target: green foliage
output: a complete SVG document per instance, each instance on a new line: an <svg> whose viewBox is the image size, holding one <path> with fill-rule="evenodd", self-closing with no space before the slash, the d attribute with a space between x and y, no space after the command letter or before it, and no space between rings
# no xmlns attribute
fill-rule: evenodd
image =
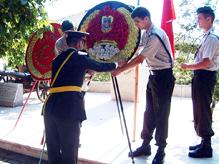
<svg viewBox="0 0 219 164"><path fill-rule="evenodd" d="M24 60L25 52L30 35L35 31L40 29L44 29L48 25L46 9L45 11L44 6L44 2L47 0L0 0L0 13L1 17L0 22L0 57L5 57L8 61L9 66L14 67L18 65L24 65Z"/></svg>
<svg viewBox="0 0 219 164"><path fill-rule="evenodd" d="M213 108L211 109L215 108L216 103L219 102L219 72L217 72L217 78L218 76L217 80L214 92L213 96L213 100L211 108Z"/></svg>
<svg viewBox="0 0 219 164"><path fill-rule="evenodd" d="M173 70L174 75L176 79L176 84L184 84L186 85L191 83L192 73L191 71L186 71L181 69L180 66L182 63L189 62L191 58L190 58L188 54L181 52L177 58L175 62L175 64Z"/></svg>
<svg viewBox="0 0 219 164"><path fill-rule="evenodd" d="M219 0L204 0L200 1L188 0L182 0L176 2L179 4L175 5L175 9L177 18L175 23L179 26L177 31L181 31L177 33L179 34L178 35L176 39L175 37L175 42L181 41L179 42L184 42L192 44L197 43L198 40L197 40L201 34L201 30L198 28L196 28L197 24L196 13L197 8L199 7L206 6L204 5L210 6L217 12L219 11L215 10L219 7ZM216 28L219 27L218 20L217 21L218 17L216 12L216 17L215 24Z"/></svg>
<svg viewBox="0 0 219 164"><path fill-rule="evenodd" d="M92 81L110 81L111 79L111 74L107 72L103 72L99 73L96 73L92 79Z"/></svg>
<svg viewBox="0 0 219 164"><path fill-rule="evenodd" d="M186 37L182 33L176 34L175 35L175 41L176 39L175 48L177 56L173 70L174 74L176 78L176 84L184 84L186 85L191 83L192 75L192 71L182 70L180 67L181 64L184 63L192 63L194 58L194 55L196 51L197 47L194 43L196 39L193 39L193 42L188 42L184 39L182 38Z"/></svg>

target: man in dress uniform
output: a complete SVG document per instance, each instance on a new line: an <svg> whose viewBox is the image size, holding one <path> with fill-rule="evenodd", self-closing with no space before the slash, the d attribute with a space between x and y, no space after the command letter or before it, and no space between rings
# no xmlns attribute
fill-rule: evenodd
<svg viewBox="0 0 219 164"><path fill-rule="evenodd" d="M66 20L62 22L61 29L63 33L63 36L56 41L55 46L55 52L56 56L59 55L59 54L69 48L68 47L68 46L66 42L66 31L70 30L74 30L74 26L73 26L72 22L68 21L70 20Z"/></svg>
<svg viewBox="0 0 219 164"><path fill-rule="evenodd" d="M55 58L52 64L52 78L51 87L49 90L50 94L47 100L44 105L44 118L45 124L46 140L48 155L48 160L50 164L77 164L79 142L79 138L81 123L86 119L86 115L84 107L84 99L81 90L85 74L87 69L94 70L100 72L111 71L116 68L116 63L100 63L93 60L89 58L88 54L80 51L84 48L86 40L88 33L76 32L72 31L67 33L67 37L66 39L69 49L63 52Z"/></svg>
<svg viewBox="0 0 219 164"><path fill-rule="evenodd" d="M211 137L215 134L212 128L212 112L210 106L212 102L212 96L214 92L214 88L216 83L216 70L218 69L219 59L219 40L218 35L215 35L215 30L213 24L215 17L214 11L210 7L206 6L205 7L201 7L197 9L198 21L199 27L204 30L203 40L202 38L201 43L195 55L195 61L193 64L189 64L183 63L181 66L182 69L187 70L193 70L194 72L192 80L192 99L193 105L194 127L196 132L199 137L201 137L201 143L197 145L188 147L190 151L188 155L193 158L203 158L212 157Z"/></svg>
<svg viewBox="0 0 219 164"><path fill-rule="evenodd" d="M74 30L74 26L73 25L69 20L65 20L64 22L63 20L61 27L63 34L63 36L56 41L55 48L55 53L57 57L62 52L68 49L69 48L66 41L67 33L69 31L70 31ZM95 72L90 70L87 70L87 74L86 72L84 80L82 87L82 92L84 96L89 87L88 86L92 77L93 76Z"/></svg>
<svg viewBox="0 0 219 164"><path fill-rule="evenodd" d="M135 157L144 155L146 156L151 155L151 149L150 142L152 138L154 130L156 129L155 137L156 143L158 147L157 152L153 160L152 164L160 164L164 162L164 158L165 154L164 150L166 146L166 141L168 134L168 120L170 111L171 99L172 94L175 82L175 79L172 72L172 67L173 63L171 50L168 36L166 34L161 28L155 27L151 21L150 12L145 8L141 7L137 7L132 13L132 17L135 23L138 28L146 30L143 34L139 48L138 55L128 63L123 66L118 68L112 73L114 76L141 63L142 63L145 59L150 69L150 74L146 92L146 109L144 115L143 129L141 135L143 142L141 146L135 150L132 154L130 152L128 156L133 156ZM140 47L143 47L142 51L140 51Z"/></svg>

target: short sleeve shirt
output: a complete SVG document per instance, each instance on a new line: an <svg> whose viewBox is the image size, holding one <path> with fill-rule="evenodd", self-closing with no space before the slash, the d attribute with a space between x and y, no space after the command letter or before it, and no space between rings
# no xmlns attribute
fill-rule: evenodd
<svg viewBox="0 0 219 164"><path fill-rule="evenodd" d="M152 24L150 28L146 31L144 31L142 36L141 39L140 46L143 46L143 48L140 54L146 57L146 61L151 70L160 70L170 68L173 64L172 53L168 36L166 34L161 28L156 27ZM159 35L165 45L171 56L170 56L169 56L158 37L154 35L151 34L154 33L155 33Z"/></svg>
<svg viewBox="0 0 219 164"><path fill-rule="evenodd" d="M214 71L218 69L219 63L219 37L216 33L216 32L213 27L210 29L205 33L200 45L200 47L197 54L195 59L195 63L199 63L200 62L204 60L202 59L208 58L211 62L210 66L204 70Z"/></svg>

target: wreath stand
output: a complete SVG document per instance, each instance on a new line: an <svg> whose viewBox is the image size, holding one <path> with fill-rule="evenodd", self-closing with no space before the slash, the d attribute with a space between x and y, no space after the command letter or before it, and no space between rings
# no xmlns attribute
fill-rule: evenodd
<svg viewBox="0 0 219 164"><path fill-rule="evenodd" d="M21 116L23 112L30 97L30 96L34 89L38 81L39 80L36 80L33 85L29 93L27 98L26 99L24 104L20 112L16 122L13 129L15 129L18 123L18 121L19 121Z"/></svg>
<svg viewBox="0 0 219 164"><path fill-rule="evenodd" d="M122 120L123 120L123 124L125 128L125 131L126 135L129 148L131 154L132 162L132 163L136 163L134 161L134 159L131 146L129 135L128 131L125 117L124 113L123 106L122 102L119 88L117 79L116 77L112 77L113 86L116 100L118 112L120 120L121 127L122 129L122 134L123 132ZM121 117L122 115L122 119L121 121Z"/></svg>

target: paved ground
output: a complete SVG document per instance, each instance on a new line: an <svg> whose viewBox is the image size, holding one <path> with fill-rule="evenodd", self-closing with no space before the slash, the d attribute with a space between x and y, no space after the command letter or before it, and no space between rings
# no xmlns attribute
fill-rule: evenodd
<svg viewBox="0 0 219 164"><path fill-rule="evenodd" d="M127 157L129 150L126 137L127 136L122 134L118 113L115 101L111 100L110 94L102 93L87 93L85 98L87 115L88 119L83 123L81 131L81 147L79 150L79 157L106 163L125 164L132 163L131 159ZM165 164L219 164L219 106L216 106L214 113L214 120L213 127L215 131L215 135L212 140L214 151L213 158L205 159L192 159L187 156L188 152L188 146L198 143L199 139L196 135L193 128L191 99L187 98L173 97L171 109L168 144L166 151L166 155ZM42 117L40 114L42 105L36 97L35 93L33 93L24 112L21 117L16 128L13 129L17 118L22 107L10 108L0 107L0 139L25 145L37 148L42 148L40 142L43 135L43 122ZM135 142L132 142L132 148L133 150L141 144L141 140L139 136L142 126L142 115L144 110L145 102L141 100L138 104L136 136ZM133 124L134 104L130 102L123 102L124 111L131 141L133 140ZM135 163L140 164L151 163L157 148L154 144L154 140L152 140L152 155L147 158L143 157L135 158ZM27 97L26 93L24 96Z"/></svg>
<svg viewBox="0 0 219 164"><path fill-rule="evenodd" d="M37 164L39 163L39 159L35 158L34 158L20 154L9 151L3 150L5 149L0 149L0 163L3 164ZM49 162L45 161L42 161L41 164L46 164Z"/></svg>

